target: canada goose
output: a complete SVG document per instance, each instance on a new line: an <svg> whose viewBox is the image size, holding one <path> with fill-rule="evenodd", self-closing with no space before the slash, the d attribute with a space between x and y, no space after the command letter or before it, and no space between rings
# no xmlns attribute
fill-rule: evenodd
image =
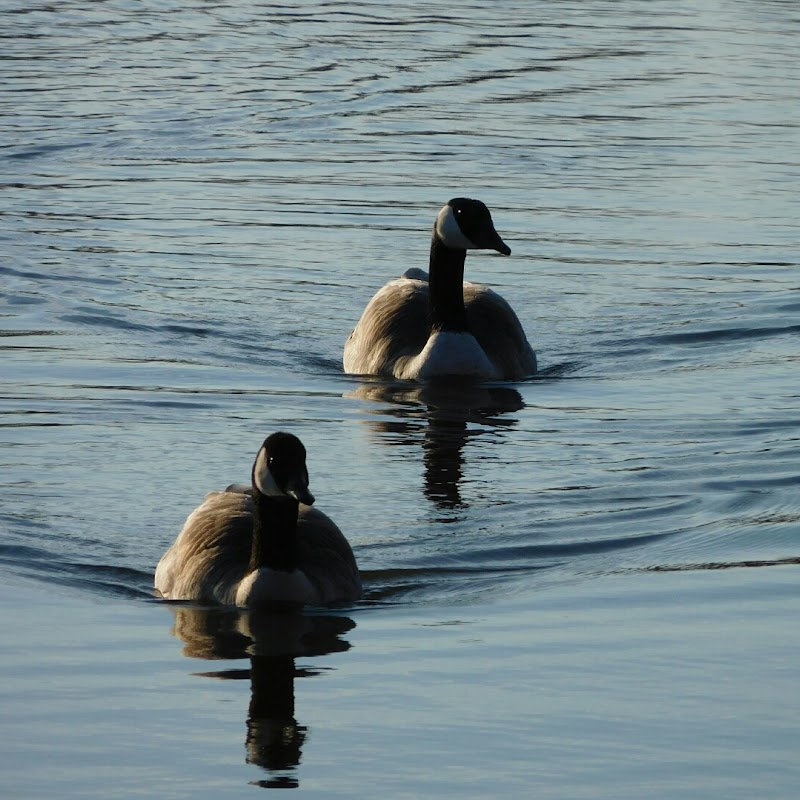
<svg viewBox="0 0 800 800"><path fill-rule="evenodd" d="M467 249L493 249L507 256L511 251L495 230L489 210L481 201L465 198L453 198L439 211L433 229L428 275L418 267L407 270L402 277L387 284L374 295L344 346L344 372L356 374L391 375L400 379L425 380L439 376L462 376L485 380L511 380L536 373L536 357L514 312L506 301L488 287L462 280Z"/></svg>
<svg viewBox="0 0 800 800"><path fill-rule="evenodd" d="M176 540L160 560L155 573L155 588L164 598L219 603L244 607L273 608L319 605L358 600L362 591L359 573L351 547L338 527L323 512L310 508L315 499L309 490L305 447L293 434L278 432L269 436L258 451L252 470L252 489L234 485L224 491L209 493L203 503L189 516Z"/></svg>

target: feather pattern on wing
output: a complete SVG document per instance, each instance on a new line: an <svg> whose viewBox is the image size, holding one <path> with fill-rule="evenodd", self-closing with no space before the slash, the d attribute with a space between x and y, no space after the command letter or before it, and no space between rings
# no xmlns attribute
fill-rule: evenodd
<svg viewBox="0 0 800 800"><path fill-rule="evenodd" d="M402 278L390 282L380 289L367 306L359 322L346 342L344 352L344 368L346 372L356 374L392 375L395 363L402 358L413 357L421 352L429 337L428 306L429 289L427 281Z"/></svg>
<svg viewBox="0 0 800 800"><path fill-rule="evenodd" d="M518 317L505 299L487 286L464 281L464 302L470 331L490 360L504 379L534 374L538 368L535 354L528 341Z"/></svg>

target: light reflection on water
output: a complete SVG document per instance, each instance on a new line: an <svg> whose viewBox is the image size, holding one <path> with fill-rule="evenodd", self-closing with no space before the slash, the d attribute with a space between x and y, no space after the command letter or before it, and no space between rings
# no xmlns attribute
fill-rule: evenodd
<svg viewBox="0 0 800 800"><path fill-rule="evenodd" d="M393 651L397 673L414 674L423 637L408 620L467 615L474 604L510 638L525 657L538 650L525 615L601 584L633 604L630 586L698 586L735 573L739 592L717 615L756 613L763 576L793 569L797 556L800 415L797 410L798 81L795 52L799 20L792 2L661 3L414 3L183 4L180 8L136 8L111 0L97 3L29 3L6 9L3 48L10 70L0 96L4 125L0 259L0 567L6 575L92 603L150 600L153 565L206 491L246 478L254 445L273 429L289 428L304 440L319 506L347 532L364 572L367 598L352 614L359 644L313 685L375 686L379 644L395 636L409 652ZM360 380L341 374L342 344L373 292L411 266L426 267L430 229L438 207L455 194L486 201L513 257L469 254L466 276L492 285L512 302L540 359L541 374L510 386L419 387ZM320 751L276 779L318 781L331 719L357 712L320 693ZM422 754L388 727L399 701L392 693L385 724L356 722L349 729L402 749L409 764ZM553 765L572 765L581 727L550 712L564 737L545 749ZM743 670L731 674L732 694L746 695L747 641L762 642L756 624L742 633ZM698 687L678 669L659 673L672 697L689 697ZM458 640L440 656L466 686L501 687L458 670ZM451 733L464 733L473 718L455 701L446 711ZM637 658L621 618L613 620L608 640ZM578 664L587 664L582 631L564 646ZM505 756L475 754L476 770L492 773ZM283 718L315 731L309 717L293 713L284 691ZM557 797L559 779L541 772L537 786ZM542 694L516 700L535 716ZM787 738L761 743L762 752L781 753ZM286 663L271 678L285 687L292 675ZM671 756L638 754L643 769ZM494 788L517 789L513 768ZM657 592L666 616L681 604ZM423 715L424 682L409 709ZM703 638L684 614L687 642ZM428 794L448 790L426 772ZM695 776L698 797L717 785ZM657 790L672 798L668 775ZM489 704L474 712L487 725Z"/></svg>

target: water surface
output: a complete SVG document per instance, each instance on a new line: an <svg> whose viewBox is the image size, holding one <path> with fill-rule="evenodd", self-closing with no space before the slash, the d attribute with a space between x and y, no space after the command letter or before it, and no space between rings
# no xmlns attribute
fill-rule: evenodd
<svg viewBox="0 0 800 800"><path fill-rule="evenodd" d="M793 797L797 782L796 626L800 475L798 213L799 88L795 54L800 16L791 2L637 3L326 3L141 6L110 2L5 4L3 43L0 242L0 562L4 616L0 787L10 796L234 796L277 785L334 795L620 797ZM261 439L275 428L291 429L307 444L313 493L352 541L365 578L366 598L351 609L284 622L156 602L151 589L155 563L205 492L246 478ZM376 288L411 266L426 267L431 224L439 206L457 194L483 198L513 255L469 254L467 276L491 284L512 302L539 356L540 375L517 384L441 388L356 379L341 372L342 343Z"/></svg>

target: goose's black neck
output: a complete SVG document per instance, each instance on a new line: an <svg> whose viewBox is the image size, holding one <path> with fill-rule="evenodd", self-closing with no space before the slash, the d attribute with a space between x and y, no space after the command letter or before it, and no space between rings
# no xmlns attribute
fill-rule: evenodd
<svg viewBox="0 0 800 800"><path fill-rule="evenodd" d="M249 571L265 567L280 571L291 572L297 568L297 543L296 530L299 508L298 501L288 497L273 497L265 496L254 487L253 492L254 511L253 516L253 535Z"/></svg>
<svg viewBox="0 0 800 800"><path fill-rule="evenodd" d="M466 250L447 248L434 231L431 246L429 268L429 319L431 331L466 331L468 328L463 295L463 279Z"/></svg>

